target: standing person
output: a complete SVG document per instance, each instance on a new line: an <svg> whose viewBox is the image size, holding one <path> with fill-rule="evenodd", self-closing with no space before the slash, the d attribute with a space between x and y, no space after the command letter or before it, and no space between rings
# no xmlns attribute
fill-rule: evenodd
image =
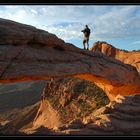
<svg viewBox="0 0 140 140"><path fill-rule="evenodd" d="M83 32L84 33L84 37L83 41L84 49L86 49L86 43L87 45L87 50L89 50L89 42L90 30L88 26L89 25L85 25L85 29L80 32Z"/></svg>

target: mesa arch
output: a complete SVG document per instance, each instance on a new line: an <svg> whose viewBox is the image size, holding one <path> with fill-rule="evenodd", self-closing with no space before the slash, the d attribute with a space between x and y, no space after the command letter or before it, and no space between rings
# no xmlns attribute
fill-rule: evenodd
<svg viewBox="0 0 140 140"><path fill-rule="evenodd" d="M106 93L110 100L114 100L117 94L126 95L135 94L140 93L140 76L136 69L130 65L126 65L121 62L117 61L97 52L92 52L80 49L71 44L65 42L54 35L45 31L36 28L32 26L27 25L4 19L0 19L0 37L1 35L0 42L0 83L8 83L24 81L35 80L46 80L52 78L78 77L93 82L103 89Z"/></svg>

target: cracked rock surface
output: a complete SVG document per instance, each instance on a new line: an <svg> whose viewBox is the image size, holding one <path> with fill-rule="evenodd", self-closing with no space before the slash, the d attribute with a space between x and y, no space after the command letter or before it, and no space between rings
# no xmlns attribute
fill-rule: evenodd
<svg viewBox="0 0 140 140"><path fill-rule="evenodd" d="M125 95L129 95L134 94L140 92L140 78L139 74L133 66L126 65L121 62L107 57L99 53L80 49L70 43L66 43L55 35L52 34L46 31L41 30L31 26L4 19L0 19L0 37L1 35L0 42L0 83L8 83L32 80L46 80L51 78L55 78L59 77L63 78L68 77L76 77L90 81L95 83L105 91L110 100L114 100L114 99L118 94Z"/></svg>

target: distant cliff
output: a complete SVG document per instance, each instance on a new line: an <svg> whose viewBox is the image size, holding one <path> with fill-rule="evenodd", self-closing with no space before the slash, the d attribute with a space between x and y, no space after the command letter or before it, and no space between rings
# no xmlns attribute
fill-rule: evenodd
<svg viewBox="0 0 140 140"><path fill-rule="evenodd" d="M129 64L135 67L136 67L137 71L140 72L140 50L133 51L129 51L121 50L117 48L116 48L110 44L109 44L105 42L98 42L94 43L92 48L90 49L95 52L100 52L108 56L116 59L121 61L126 64Z"/></svg>

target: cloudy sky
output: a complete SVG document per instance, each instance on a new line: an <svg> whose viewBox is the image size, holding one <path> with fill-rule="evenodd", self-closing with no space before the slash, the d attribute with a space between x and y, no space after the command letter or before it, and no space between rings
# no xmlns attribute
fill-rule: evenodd
<svg viewBox="0 0 140 140"><path fill-rule="evenodd" d="M50 32L56 34L60 38L67 42L72 43L78 47L83 49L82 38L83 40L83 35L81 31L84 27L87 24L91 30L90 43L90 47L92 47L93 43L97 41L105 41L109 43L118 48L128 50L136 50L140 49L140 5L102 5L24 5L0 5L0 18L10 19L18 22L27 24L32 25Z"/></svg>

